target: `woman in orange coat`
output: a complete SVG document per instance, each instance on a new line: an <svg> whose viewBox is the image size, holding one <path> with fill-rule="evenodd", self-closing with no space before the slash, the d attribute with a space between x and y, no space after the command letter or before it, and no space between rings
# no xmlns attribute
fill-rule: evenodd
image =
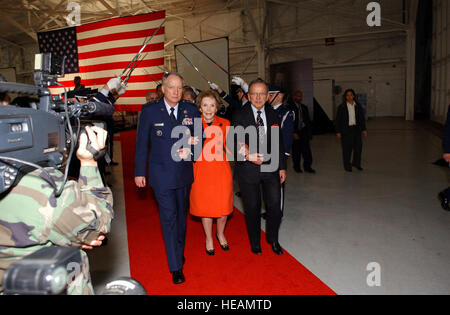
<svg viewBox="0 0 450 315"><path fill-rule="evenodd" d="M226 158L226 153L225 149L227 128L231 123L227 120L215 115L220 108L220 104L219 97L216 92L210 90L201 93L196 100L199 110L202 114L203 127L206 138L203 147L202 154L194 164L193 168L194 174L194 181L192 185L190 197L190 213L195 216L202 218L202 223L206 238L206 251L208 255L214 255L214 251L212 227L214 218L217 218L217 231L216 236L222 249L226 251L230 249L224 234L227 217L233 210L233 189L232 174L230 165Z"/></svg>

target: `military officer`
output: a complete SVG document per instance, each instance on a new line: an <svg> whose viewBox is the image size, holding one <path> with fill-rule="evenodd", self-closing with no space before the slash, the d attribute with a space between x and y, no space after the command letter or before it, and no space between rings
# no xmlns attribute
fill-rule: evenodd
<svg viewBox="0 0 450 315"><path fill-rule="evenodd" d="M280 127L283 140L285 156L286 160L289 158L294 137L295 125L295 115L293 111L288 109L283 103L283 99L285 95L285 91L281 87L274 85L269 85L269 103L272 107L278 114L279 119L281 124ZM284 212L285 181L281 186L281 211Z"/></svg>
<svg viewBox="0 0 450 315"><path fill-rule="evenodd" d="M195 158L194 153L201 154L201 147L196 149L185 144L182 148L174 148L179 142L194 135L194 124L196 117L201 127L201 118L196 106L189 102L181 100L183 92L183 78L177 73L166 73L163 77L162 86L163 96L160 100L142 108L138 126L135 156L135 182L138 187L145 187L147 182L146 175L147 162L148 168L149 183L153 190L157 199L169 270L172 274L172 280L174 284L184 283L185 279L183 272L186 219L186 215L190 186L193 181L193 167L192 162ZM150 146L149 162L147 159Z"/></svg>

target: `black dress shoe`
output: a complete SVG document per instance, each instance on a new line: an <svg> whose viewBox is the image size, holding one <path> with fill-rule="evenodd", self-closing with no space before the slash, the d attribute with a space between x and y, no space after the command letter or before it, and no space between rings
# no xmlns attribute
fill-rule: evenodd
<svg viewBox="0 0 450 315"><path fill-rule="evenodd" d="M304 170L309 173L315 174L317 172L315 170L311 168L308 168Z"/></svg>
<svg viewBox="0 0 450 315"><path fill-rule="evenodd" d="M441 207L445 210L450 211L449 202L449 201L444 192L440 192L438 195L438 197L441 203Z"/></svg>
<svg viewBox="0 0 450 315"><path fill-rule="evenodd" d="M354 167L360 171L363 171L363 168L360 166L353 165L353 167Z"/></svg>
<svg viewBox="0 0 450 315"><path fill-rule="evenodd" d="M206 249L206 253L210 256L214 256L215 254L215 250L214 249L210 250Z"/></svg>
<svg viewBox="0 0 450 315"><path fill-rule="evenodd" d="M174 272L172 272L172 279L174 284L180 284L184 282L185 282L185 278L183 273L182 270L178 270Z"/></svg>
<svg viewBox="0 0 450 315"><path fill-rule="evenodd" d="M345 168L345 171L350 172L352 172L352 168L351 167L349 168Z"/></svg>
<svg viewBox="0 0 450 315"><path fill-rule="evenodd" d="M260 247L252 247L251 249L252 253L256 254L257 255L261 255L262 253L262 251Z"/></svg>
<svg viewBox="0 0 450 315"><path fill-rule="evenodd" d="M277 242L273 242L272 244L271 242L272 249L274 253L278 255L282 255L284 253L279 243Z"/></svg>
<svg viewBox="0 0 450 315"><path fill-rule="evenodd" d="M295 172L299 173L303 173L301 169L296 167L294 167Z"/></svg>
<svg viewBox="0 0 450 315"><path fill-rule="evenodd" d="M219 243L221 248L223 249L221 250L228 251L229 251L229 247L228 243L223 244L219 242L221 241L219 239L216 233L216 237Z"/></svg>

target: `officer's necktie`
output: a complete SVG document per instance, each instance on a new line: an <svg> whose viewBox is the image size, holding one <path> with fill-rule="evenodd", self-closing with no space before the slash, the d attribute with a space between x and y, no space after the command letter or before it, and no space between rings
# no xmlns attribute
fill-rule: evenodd
<svg viewBox="0 0 450 315"><path fill-rule="evenodd" d="M257 117L256 121L258 129L259 142L261 143L265 140L264 139L265 132L263 119L261 117L261 111L257 111Z"/></svg>
<svg viewBox="0 0 450 315"><path fill-rule="evenodd" d="M177 121L175 116L174 114L174 110L176 110L172 107L171 109L170 107L171 114L170 112L170 117L173 124L176 124Z"/></svg>

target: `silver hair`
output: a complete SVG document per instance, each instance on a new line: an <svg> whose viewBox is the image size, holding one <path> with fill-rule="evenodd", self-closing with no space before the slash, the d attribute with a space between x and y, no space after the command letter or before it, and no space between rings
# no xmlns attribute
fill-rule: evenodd
<svg viewBox="0 0 450 315"><path fill-rule="evenodd" d="M182 83L182 86L184 86L184 80L183 78L179 73L175 72L167 72L163 75L162 80L162 85L166 86L165 85L165 84L167 80L167 79L170 75L174 75L181 79Z"/></svg>

